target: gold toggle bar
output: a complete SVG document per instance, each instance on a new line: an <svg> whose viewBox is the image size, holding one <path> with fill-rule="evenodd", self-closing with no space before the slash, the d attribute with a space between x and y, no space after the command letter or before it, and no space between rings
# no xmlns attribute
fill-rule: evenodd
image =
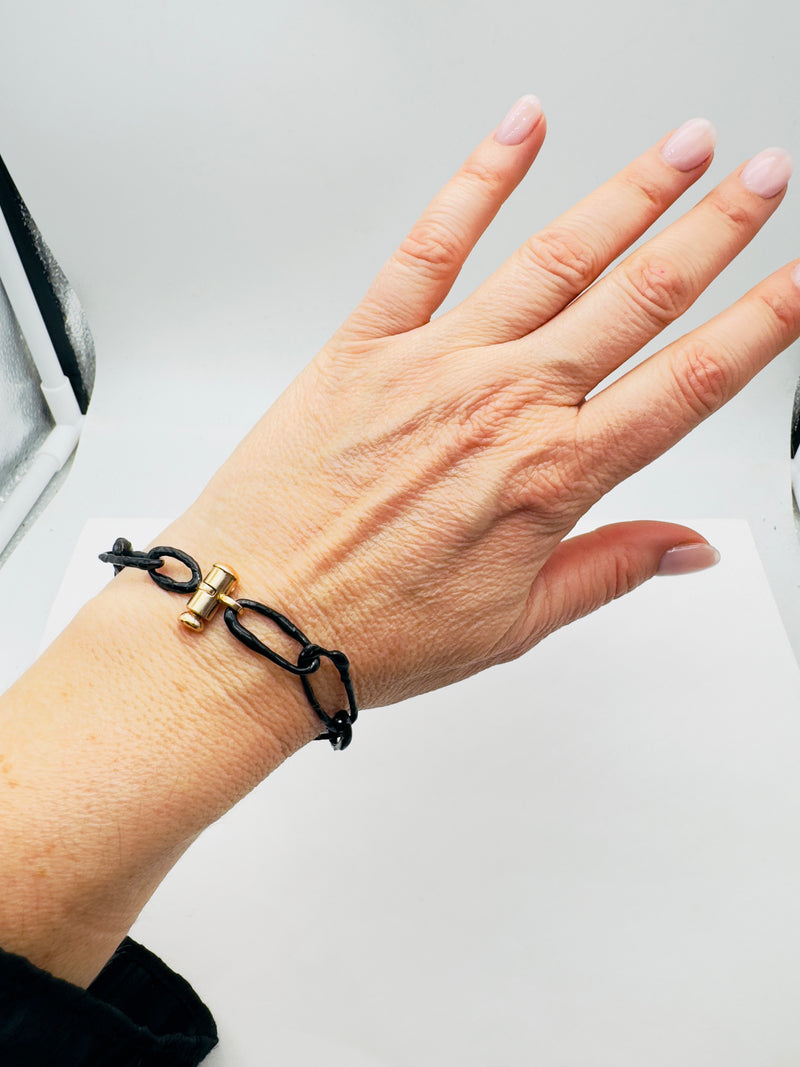
<svg viewBox="0 0 800 1067"><path fill-rule="evenodd" d="M201 631L205 621L211 618L222 601L232 607L230 593L238 581L238 576L225 566L215 563L210 571L202 580L186 606L186 610L179 616L180 621L189 628L196 631Z"/></svg>

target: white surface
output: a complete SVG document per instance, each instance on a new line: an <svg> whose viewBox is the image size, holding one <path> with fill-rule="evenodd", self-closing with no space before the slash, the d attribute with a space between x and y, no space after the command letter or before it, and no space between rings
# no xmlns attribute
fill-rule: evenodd
<svg viewBox="0 0 800 1067"><path fill-rule="evenodd" d="M217 1067L319 1067L417 1067L421 1064L527 1067L634 1067L795 1065L800 1057L797 1017L800 902L800 717L796 714L800 676L745 521L708 520L701 525L724 555L720 566L702 575L656 580L547 641L526 658L443 692L361 716L352 747L342 755L316 744L295 757L202 837L167 878L132 932L195 983L219 1020L222 1046L207 1061ZM85 526L54 607L51 634L108 578L95 553L126 532L138 545L160 530L160 520L94 519Z"/></svg>

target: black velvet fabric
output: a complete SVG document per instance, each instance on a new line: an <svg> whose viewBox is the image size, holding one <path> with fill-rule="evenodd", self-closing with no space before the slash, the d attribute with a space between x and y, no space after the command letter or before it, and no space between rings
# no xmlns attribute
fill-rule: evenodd
<svg viewBox="0 0 800 1067"><path fill-rule="evenodd" d="M194 1067L202 1061L218 1041L214 1018L189 984L147 949L127 938L94 982L85 991L39 969L23 958L0 950L0 1064L7 1067Z"/></svg>

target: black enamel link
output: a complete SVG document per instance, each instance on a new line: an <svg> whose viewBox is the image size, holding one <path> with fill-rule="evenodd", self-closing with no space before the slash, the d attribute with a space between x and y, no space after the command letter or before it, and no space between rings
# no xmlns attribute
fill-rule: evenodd
<svg viewBox="0 0 800 1067"><path fill-rule="evenodd" d="M335 749L343 751L352 741L352 725L357 720L358 711L349 669L349 659L341 651L327 650L311 642L299 628L282 614L262 603L247 599L235 600L237 607L233 608L227 599L223 618L232 636L248 648L281 668L299 677L309 704L325 728L316 740L328 740ZM136 552L126 538L117 538L111 551L100 555L100 560L113 565L115 574L128 567L147 571L156 584L169 592L194 593L202 581L202 572L196 561L184 551L166 546L159 546L147 552ZM323 659L329 660L337 670L347 697L348 707L330 715L320 706L309 677L319 669ZM245 611L252 611L274 623L284 634L301 645L295 664L265 644L241 622L240 614ZM157 572L167 558L174 558L187 567L191 576L185 580L178 580Z"/></svg>
<svg viewBox="0 0 800 1067"><path fill-rule="evenodd" d="M349 671L349 661L344 653L337 651L330 651L310 642L304 633L282 614L261 603L242 598L236 602L240 609L253 611L275 623L284 633L302 646L294 665L261 641L244 626L237 611L227 606L224 615L225 622L232 635L253 651L286 670L299 676L308 701L313 710L325 727L325 732L317 736L316 740L328 740L336 750L344 750L352 741L352 724L356 721L358 712ZM331 717L321 708L308 676L319 670L322 658L327 658L336 667L345 690L348 702L348 709L339 711Z"/></svg>
<svg viewBox="0 0 800 1067"><path fill-rule="evenodd" d="M234 609L227 607L224 616L225 622L232 635L253 651L263 656L283 669L298 675L309 674L319 669L320 663L318 658L311 660L303 665L293 664L263 643L243 625L238 614ZM305 635L283 615L263 604L247 599L241 599L237 601L242 609L253 611L272 621L288 636L301 645L300 657L308 647L314 647Z"/></svg>
<svg viewBox="0 0 800 1067"><path fill-rule="evenodd" d="M333 716L328 716L319 704L307 673L301 674L301 682L310 705L325 726L326 734L319 735L318 739L329 737L334 748L343 751L352 741L352 725L357 719L358 711L349 670L349 661L345 654L340 651L324 649L317 645L308 643L298 655L298 667L302 667L306 660L317 665L314 669L318 669L321 658L327 658L337 670L348 700L348 709L339 711Z"/></svg>
<svg viewBox="0 0 800 1067"><path fill-rule="evenodd" d="M180 550L165 546L159 546L147 552L137 552L133 550L130 542L124 538L117 538L110 552L102 553L98 558L103 562L113 564L115 574L128 567L147 571L155 583L165 590L173 592L194 592L200 583L202 576L200 567L192 557ZM155 572L164 565L164 557L175 558L190 570L190 578L182 581Z"/></svg>
<svg viewBox="0 0 800 1067"><path fill-rule="evenodd" d="M102 562L113 564L115 576L127 567L151 571L161 566L163 561L159 558L152 557L149 553L135 552L132 548L131 542L124 538L117 538L110 552L103 553L98 557Z"/></svg>
<svg viewBox="0 0 800 1067"><path fill-rule="evenodd" d="M163 589L170 592L189 593L194 592L200 583L202 576L200 567L192 557L180 550L164 546L160 546L151 549L149 555L160 559L159 566L163 565L163 557L174 558L183 564L189 569L191 577L183 581L174 579L166 575L158 574L156 570L150 570L149 574L152 580Z"/></svg>

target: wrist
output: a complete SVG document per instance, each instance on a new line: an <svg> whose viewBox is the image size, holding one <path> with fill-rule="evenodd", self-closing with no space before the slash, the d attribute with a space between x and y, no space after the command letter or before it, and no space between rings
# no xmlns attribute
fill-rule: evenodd
<svg viewBox="0 0 800 1067"><path fill-rule="evenodd" d="M163 877L192 840L290 755L320 731L297 681L234 642L221 619L214 619L201 634L190 633L177 621L186 599L160 591L144 574L122 573L92 600L31 670L3 697L4 751L0 766L0 798L4 815L0 839L0 864L4 872L4 891L0 906L0 945L69 980L85 984L102 967Z"/></svg>
<svg viewBox="0 0 800 1067"><path fill-rule="evenodd" d="M233 599L256 602L258 609L248 608L239 615L239 623L256 641L257 652L247 646L248 634L235 636L227 626L221 605L199 635L190 633L189 645L199 646L213 630L215 642L235 664L244 702L257 717L263 717L261 703L265 682L278 678L299 707L299 723L285 723L280 732L291 743L296 725L302 730L303 743L325 732L325 718L349 707L345 683L327 655L319 656L319 667L307 675L323 716L314 715L300 678L268 659L271 652L293 664L304 665L302 654L307 642L327 650L341 649L349 660L351 610L341 611L340 598L332 598L324 567L298 544L298 537L287 537L286 524L275 520L267 532L263 516L250 516L253 528L259 531L258 543L269 545L268 553L253 550L253 537L243 532L240 514L216 501L214 507L203 506L202 500L158 536L158 543L179 546L196 560L204 579L215 564L235 573L238 581L228 595ZM180 596L167 597L177 603L176 619L182 610ZM187 569L177 564L175 574L188 578ZM172 561L166 560L163 570L172 573ZM284 619L270 618L273 612ZM219 521L209 520L209 513Z"/></svg>
<svg viewBox="0 0 800 1067"><path fill-rule="evenodd" d="M126 694L115 714L134 724L137 718L170 735L174 758L205 782L209 801L226 810L281 763L319 733L321 726L305 700L300 680L285 673L237 642L228 630L221 609L196 633L179 621L191 594L170 593L158 587L144 572L121 572L77 619L78 639L84 626L87 644L101 629L105 631L94 654L99 660L122 656L129 678Z"/></svg>

